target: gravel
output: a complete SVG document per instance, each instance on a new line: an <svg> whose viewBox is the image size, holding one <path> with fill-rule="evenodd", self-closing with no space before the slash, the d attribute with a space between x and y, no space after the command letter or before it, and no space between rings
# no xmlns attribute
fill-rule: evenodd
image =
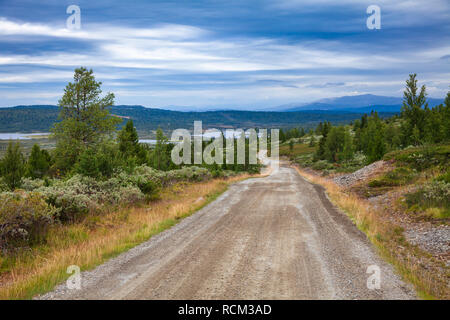
<svg viewBox="0 0 450 320"><path fill-rule="evenodd" d="M441 256L445 256L447 266L450 265L449 255L450 251L450 226L447 225L431 226L418 225L409 229L405 231L405 236L410 243L417 245L421 248L429 252L434 255Z"/></svg>
<svg viewBox="0 0 450 320"><path fill-rule="evenodd" d="M64 283L51 292L38 298L43 299L286 299L415 299L416 295L409 284L404 283L389 264L380 258L364 234L356 228L349 218L331 204L322 188L311 184L300 177L294 169L281 166L265 178L249 179L233 185L215 201L179 223L142 244L90 271L82 273L82 290L68 290ZM372 267L378 268L381 279L380 288L370 288L367 284Z"/></svg>
<svg viewBox="0 0 450 320"><path fill-rule="evenodd" d="M378 172L382 169L386 167L387 163L386 161L380 160L362 168L352 173L340 176L333 178L333 181L337 184L344 187L349 187L367 179L371 176Z"/></svg>

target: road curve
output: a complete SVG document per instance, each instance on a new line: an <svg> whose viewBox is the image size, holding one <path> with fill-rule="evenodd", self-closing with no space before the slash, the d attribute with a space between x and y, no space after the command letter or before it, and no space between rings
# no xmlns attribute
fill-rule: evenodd
<svg viewBox="0 0 450 320"><path fill-rule="evenodd" d="M298 175L294 169L281 166L266 177L250 179L234 184L215 201L173 227L91 271L81 273L82 288L69 290L64 283L51 292L40 297L40 299L412 299L416 297L410 286L401 281L390 266L379 258L363 233L358 230L345 215L333 207L320 187L311 184ZM369 275L366 268L373 265L380 266L380 289L368 289L367 282Z"/></svg>

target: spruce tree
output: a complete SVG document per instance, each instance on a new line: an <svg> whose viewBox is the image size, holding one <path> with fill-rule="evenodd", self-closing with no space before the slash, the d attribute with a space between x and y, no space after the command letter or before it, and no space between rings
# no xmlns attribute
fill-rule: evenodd
<svg viewBox="0 0 450 320"><path fill-rule="evenodd" d="M425 84L419 89L417 83L416 74L410 74L409 78L406 82L406 87L404 94L402 109L402 116L405 121L402 129L403 133L403 139L405 144L413 143L416 144L424 138L425 116L426 111L422 108L429 108L426 99L427 94Z"/></svg>
<svg viewBox="0 0 450 320"><path fill-rule="evenodd" d="M27 163L26 170L26 176L30 177L34 179L37 178L41 178L45 175L49 168L49 162L45 151L40 149L39 145L34 144L29 158Z"/></svg>
<svg viewBox="0 0 450 320"><path fill-rule="evenodd" d="M21 151L19 143L14 144L10 142L7 149L6 154L2 162L2 171L3 178L8 187L13 191L21 185L22 178L25 170L24 159L23 155Z"/></svg>
<svg viewBox="0 0 450 320"><path fill-rule="evenodd" d="M125 157L136 156L139 152L139 140L137 131L134 125L132 120L128 120L128 121L121 131L118 134L119 149Z"/></svg>

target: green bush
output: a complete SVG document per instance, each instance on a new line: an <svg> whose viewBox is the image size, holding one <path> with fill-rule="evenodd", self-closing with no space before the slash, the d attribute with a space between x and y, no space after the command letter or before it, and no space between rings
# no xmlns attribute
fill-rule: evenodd
<svg viewBox="0 0 450 320"><path fill-rule="evenodd" d="M432 208L441 208L443 211L442 217L450 217L450 183L443 181L434 180L416 191L406 195L406 202L409 208L416 207L423 209Z"/></svg>
<svg viewBox="0 0 450 320"><path fill-rule="evenodd" d="M312 169L317 170L333 169L335 167L332 164L325 160L319 160L312 164Z"/></svg>
<svg viewBox="0 0 450 320"><path fill-rule="evenodd" d="M198 181L211 178L211 173L205 168L193 167L185 167L178 170L160 171L144 165L135 168L130 174L120 169L114 172L112 177L106 180L102 180L84 175L76 174L65 180L59 179L47 180L26 178L22 180L23 193L26 197L35 193L41 194L42 198L53 210L53 216L63 222L72 222L94 212L101 212L103 208L112 205L126 205L140 202L146 200L152 200L158 198L160 188L179 181ZM9 189L6 185L5 190Z"/></svg>
<svg viewBox="0 0 450 320"><path fill-rule="evenodd" d="M158 193L159 189L159 184L152 180L148 180L146 181L142 181L138 183L138 187L143 194L148 195L153 195Z"/></svg>
<svg viewBox="0 0 450 320"><path fill-rule="evenodd" d="M57 216L61 221L73 221L91 212L98 212L103 205L126 204L142 200L144 196L137 186L121 181L120 179L114 178L104 181L98 181L93 178L79 175L75 175L66 181L56 181L51 186L39 188L35 190L42 193L49 203L58 209Z"/></svg>
<svg viewBox="0 0 450 320"><path fill-rule="evenodd" d="M415 176L416 175L414 171L408 168L402 167L398 167L393 170L388 172L380 178L372 180L368 184L369 187L391 187L404 185L412 182Z"/></svg>
<svg viewBox="0 0 450 320"><path fill-rule="evenodd" d="M24 190L28 191L32 191L38 188L45 186L45 180L41 179L23 178L22 181L21 188Z"/></svg>
<svg viewBox="0 0 450 320"><path fill-rule="evenodd" d="M78 162L75 167L75 172L82 175L90 177L98 177L100 173L99 166L99 162L96 154L94 150L89 148L88 147L80 156L80 158Z"/></svg>
<svg viewBox="0 0 450 320"><path fill-rule="evenodd" d="M0 177L0 192L5 192L9 190L9 187L8 186L2 177Z"/></svg>
<svg viewBox="0 0 450 320"><path fill-rule="evenodd" d="M386 154L384 158L386 160L395 160L410 166L410 167L419 170L423 170L435 166L448 167L450 164L450 145L433 145L435 146L410 147L400 151L396 151Z"/></svg>
<svg viewBox="0 0 450 320"><path fill-rule="evenodd" d="M0 196L0 250L5 251L13 248L27 246L45 241L49 225L53 223L56 210L46 202L40 194L34 193L2 193Z"/></svg>
<svg viewBox="0 0 450 320"><path fill-rule="evenodd" d="M450 183L450 171L448 168L446 173L441 175L436 178L437 181L443 181L447 183Z"/></svg>
<svg viewBox="0 0 450 320"><path fill-rule="evenodd" d="M127 186L125 187L120 187L115 189L112 193L110 198L108 199L110 204L123 204L127 205L129 204L138 203L142 201L146 198L150 200L158 197L158 192L150 192L145 196L143 192L137 187L133 186Z"/></svg>

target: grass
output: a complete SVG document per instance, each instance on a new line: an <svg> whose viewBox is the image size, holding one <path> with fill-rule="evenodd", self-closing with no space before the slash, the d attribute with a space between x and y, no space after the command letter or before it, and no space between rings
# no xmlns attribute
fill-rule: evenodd
<svg viewBox="0 0 450 320"><path fill-rule="evenodd" d="M436 180L434 181L422 184L422 187L415 191L406 194L404 203L407 207L407 211L415 213L418 217L422 216L443 221L450 219L450 200L448 196L450 189L450 183L443 181Z"/></svg>
<svg viewBox="0 0 450 320"><path fill-rule="evenodd" d="M402 229L391 222L380 212L375 211L367 200L361 199L355 193L344 192L341 188L331 181L319 176L304 171L296 167L297 171L304 177L313 183L323 186L326 190L333 203L343 210L350 218L358 228L366 234L368 238L376 247L383 258L393 265L403 278L413 284L419 296L426 299L450 299L450 294L447 285L448 275L443 278L437 275L437 273L420 263L421 259L432 259L427 254L416 247L411 245L405 240Z"/></svg>
<svg viewBox="0 0 450 320"><path fill-rule="evenodd" d="M287 156L291 159L307 154L311 154L315 152L316 147L310 147L310 146L306 144L297 143L293 145L293 149L291 152L289 144L284 144L280 146L279 151L280 156Z"/></svg>
<svg viewBox="0 0 450 320"><path fill-rule="evenodd" d="M91 216L83 221L72 225L61 225L53 227L50 231L46 244L37 246L13 256L5 257L0 257L0 299L30 299L36 295L50 291L59 283L67 279L70 275L66 273L67 267L71 265L77 265L83 270L91 269L103 263L107 260L145 241L164 230L172 226L185 217L190 215L215 199L228 188L229 184L250 177L250 175L242 175L226 179L216 179L204 182L192 183L180 183L163 190L160 199L147 205L136 207L120 208L99 216Z"/></svg>
<svg viewBox="0 0 450 320"><path fill-rule="evenodd" d="M447 168L450 164L450 144L427 145L408 148L401 150L397 150L386 154L383 158L385 160L394 160L397 162L416 170L422 170L427 169L431 167L440 167Z"/></svg>
<svg viewBox="0 0 450 320"><path fill-rule="evenodd" d="M353 172L365 166L366 164L366 158L359 153L356 153L352 159L338 163L333 163L326 160L319 160L313 159L317 149L317 145L312 147L304 143L295 143L291 151L290 148L289 143L285 143L280 146L280 156L284 156L297 163L302 167L309 167L314 170L321 171L325 175L337 173L346 173Z"/></svg>
<svg viewBox="0 0 450 320"><path fill-rule="evenodd" d="M438 220L442 219L446 219L450 218L450 211L448 208L430 207L424 210L426 211L424 212L425 216L434 219L438 219Z"/></svg>
<svg viewBox="0 0 450 320"><path fill-rule="evenodd" d="M417 175L414 171L406 167L398 167L386 173L381 177L373 180L368 183L368 186L373 188L380 187L389 187L402 186L411 183Z"/></svg>

